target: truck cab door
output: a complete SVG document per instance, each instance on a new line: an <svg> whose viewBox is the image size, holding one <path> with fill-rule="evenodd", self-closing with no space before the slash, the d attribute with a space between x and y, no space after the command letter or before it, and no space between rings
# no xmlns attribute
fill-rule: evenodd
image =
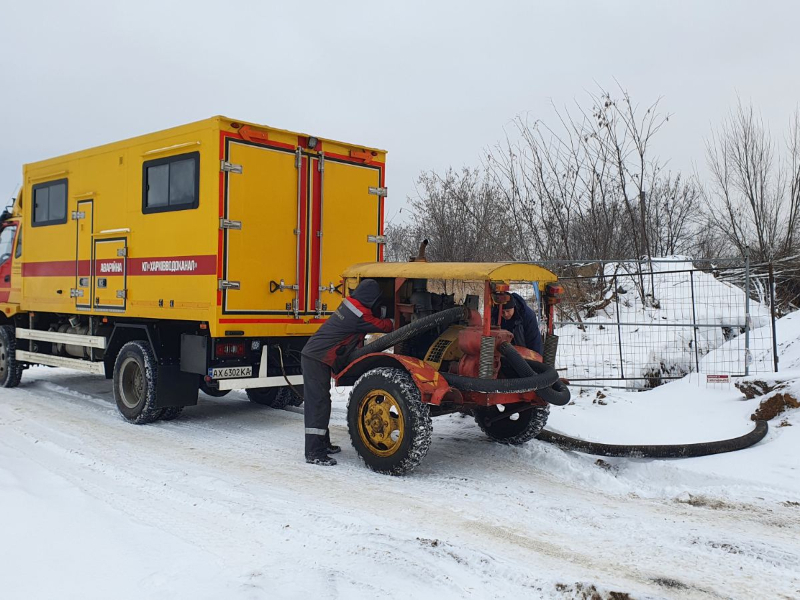
<svg viewBox="0 0 800 600"><path fill-rule="evenodd" d="M12 270L14 258L16 236L18 227L16 221L8 221L2 224L2 230L0 230L0 302L8 302L11 293L12 279Z"/></svg>

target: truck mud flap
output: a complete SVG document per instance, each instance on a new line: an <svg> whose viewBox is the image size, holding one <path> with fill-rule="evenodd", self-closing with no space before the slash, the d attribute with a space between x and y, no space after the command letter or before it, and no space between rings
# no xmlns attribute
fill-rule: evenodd
<svg viewBox="0 0 800 600"><path fill-rule="evenodd" d="M196 405L198 400L199 380L198 375L181 371L179 365L159 365L157 374L156 407L160 408Z"/></svg>

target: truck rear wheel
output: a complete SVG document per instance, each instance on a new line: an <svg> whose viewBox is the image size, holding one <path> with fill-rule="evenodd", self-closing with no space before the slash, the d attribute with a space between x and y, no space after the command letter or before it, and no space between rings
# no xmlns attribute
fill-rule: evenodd
<svg viewBox="0 0 800 600"><path fill-rule="evenodd" d="M247 395L251 402L277 409L284 409L289 406L299 406L303 404L303 400L288 386L281 387L259 388L251 388L246 390ZM299 394L303 395L303 385L298 386L294 386Z"/></svg>
<svg viewBox="0 0 800 600"><path fill-rule="evenodd" d="M124 345L116 358L113 375L114 395L118 409L125 419L134 424L142 424L151 423L162 416L162 408L156 408L157 363L149 344L143 341L131 341Z"/></svg>
<svg viewBox="0 0 800 600"><path fill-rule="evenodd" d="M507 408L502 413L496 406L476 408L474 412L476 422L484 433L490 438L496 442L513 445L519 445L529 441L537 436L546 425L549 414L549 405L541 407L526 408L520 411ZM494 418L502 414L505 418L491 422ZM505 416L506 411L509 417Z"/></svg>
<svg viewBox="0 0 800 600"><path fill-rule="evenodd" d="M353 447L368 467L376 472L393 475L402 475L414 469L426 455L431 442L432 426L428 405L423 403L420 392L407 372L397 368L380 367L367 372L358 379L350 395L348 403L348 427Z"/></svg>
<svg viewBox="0 0 800 600"><path fill-rule="evenodd" d="M200 383L200 390L206 394L212 397L222 397L228 394L232 390L221 390L217 388L212 388L206 383L205 379L201 378Z"/></svg>
<svg viewBox="0 0 800 600"><path fill-rule="evenodd" d="M158 418L159 420L170 421L175 419L180 416L182 412L184 407L180 406L181 407L169 407L161 409L160 414Z"/></svg>
<svg viewBox="0 0 800 600"><path fill-rule="evenodd" d="M18 362L16 358L16 339L14 329L8 325L0 326L0 387L7 388L12 388L19 385L22 375L23 367Z"/></svg>

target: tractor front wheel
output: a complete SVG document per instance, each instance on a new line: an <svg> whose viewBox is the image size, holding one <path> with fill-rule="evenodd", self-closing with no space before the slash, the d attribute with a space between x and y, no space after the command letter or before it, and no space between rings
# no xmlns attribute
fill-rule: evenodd
<svg viewBox="0 0 800 600"><path fill-rule="evenodd" d="M432 424L428 405L423 403L420 392L407 372L397 368L382 367L367 372L358 379L349 397L347 414L349 431L353 447L368 467L376 472L393 475L402 475L414 469L427 454L432 438Z"/></svg>
<svg viewBox="0 0 800 600"><path fill-rule="evenodd" d="M513 445L519 445L529 441L537 436L546 425L549 414L549 405L542 407L523 407L523 409L506 407L504 411L500 411L497 406L475 408L474 413L476 422L484 433L490 438L496 442Z"/></svg>

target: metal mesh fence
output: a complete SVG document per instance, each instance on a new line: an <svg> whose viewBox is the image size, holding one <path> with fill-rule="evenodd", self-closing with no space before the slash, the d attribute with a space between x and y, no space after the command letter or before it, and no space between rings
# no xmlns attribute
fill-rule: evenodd
<svg viewBox="0 0 800 600"><path fill-rule="evenodd" d="M565 298L556 311L555 332L559 337L557 366L568 380L582 385L645 389L693 373L736 376L776 370L774 350L773 286L768 267L729 260L703 261L661 259L650 261L622 261L548 265L560 274L560 283L565 287Z"/></svg>

